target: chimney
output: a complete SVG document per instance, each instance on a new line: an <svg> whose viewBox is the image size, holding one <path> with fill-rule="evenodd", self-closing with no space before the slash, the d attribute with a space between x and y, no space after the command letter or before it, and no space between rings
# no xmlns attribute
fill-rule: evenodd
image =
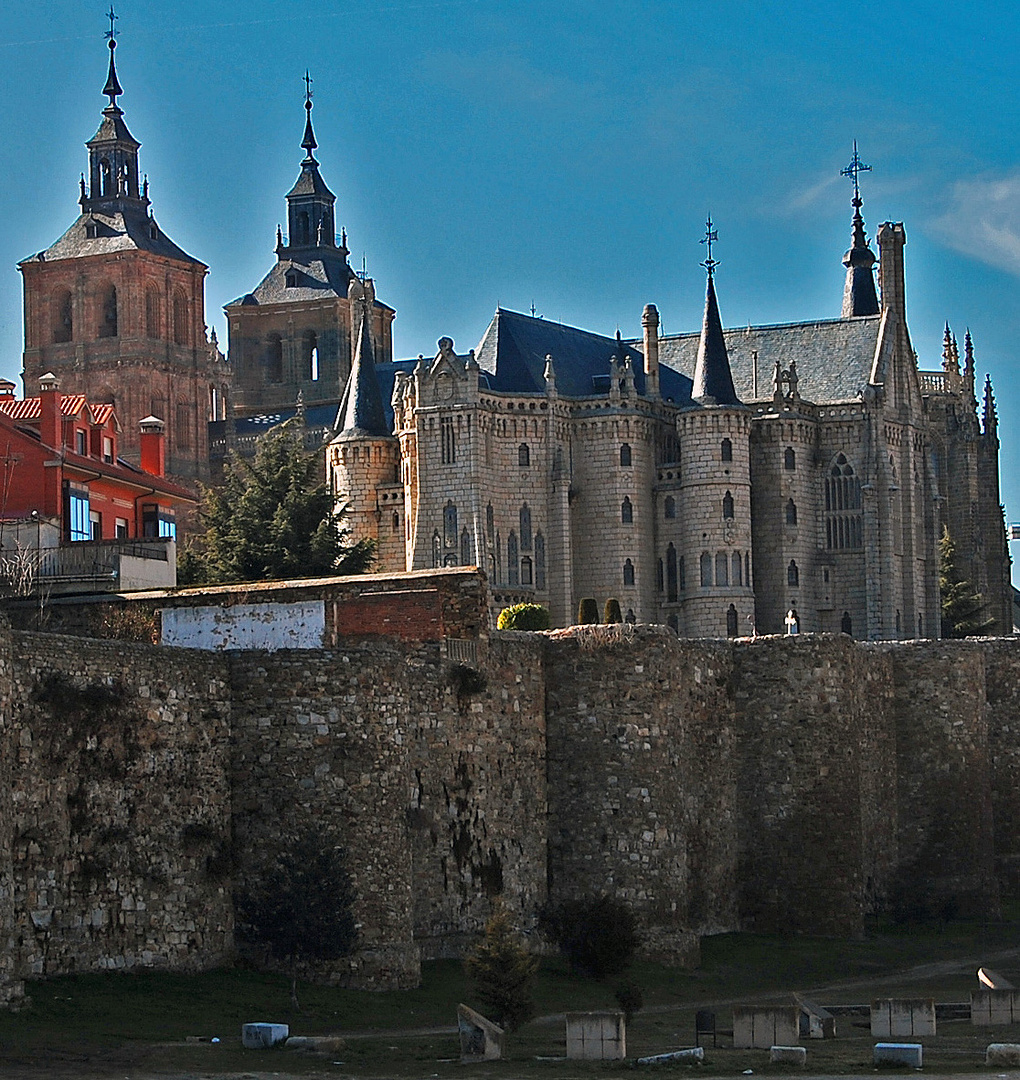
<svg viewBox="0 0 1020 1080"><path fill-rule="evenodd" d="M163 477L165 473L165 422L151 414L140 421L140 463L142 470L154 476Z"/></svg>
<svg viewBox="0 0 1020 1080"><path fill-rule="evenodd" d="M648 397L658 398L659 394L659 342L658 338L659 314L655 305L647 304L644 308L642 317L644 356L644 371L646 378L645 392Z"/></svg>
<svg viewBox="0 0 1020 1080"><path fill-rule="evenodd" d="M905 231L902 223L885 222L879 228L877 237L880 251L879 274L882 309L890 308L905 321L904 247L906 242Z"/></svg>
<svg viewBox="0 0 1020 1080"><path fill-rule="evenodd" d="M10 401L14 400L15 383L5 379L0 379L0 400L5 401Z"/></svg>
<svg viewBox="0 0 1020 1080"><path fill-rule="evenodd" d="M40 377L40 436L43 444L57 451L61 450L63 442L62 433L61 398L58 379L51 371Z"/></svg>

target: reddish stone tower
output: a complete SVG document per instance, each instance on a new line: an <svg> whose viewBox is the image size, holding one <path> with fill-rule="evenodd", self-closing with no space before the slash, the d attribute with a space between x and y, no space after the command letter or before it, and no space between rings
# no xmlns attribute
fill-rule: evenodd
<svg viewBox="0 0 1020 1080"><path fill-rule="evenodd" d="M204 317L204 278L208 268L170 241L151 214L147 180L139 183L138 144L127 128L116 98L122 94L114 64L115 36L111 28L109 71L103 93L110 99L97 132L87 144L90 170L80 183L81 215L54 245L18 264L24 279L24 351L22 376L27 393L47 370L56 373L65 392L85 394L90 401L114 403L123 424L122 455L137 464L140 455L139 426L141 419L154 415L166 423L167 472L186 482L208 476L208 420L222 417L229 378L227 366L214 340L207 341Z"/></svg>

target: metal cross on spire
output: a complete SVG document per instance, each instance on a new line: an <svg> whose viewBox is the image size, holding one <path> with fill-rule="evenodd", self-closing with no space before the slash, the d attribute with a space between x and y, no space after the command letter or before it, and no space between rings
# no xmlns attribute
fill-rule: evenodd
<svg viewBox="0 0 1020 1080"><path fill-rule="evenodd" d="M712 244L718 240L717 230L713 229L713 224L710 214L706 222L706 236L700 240L700 243L705 244L707 249L707 259L700 264L705 267L710 277L713 275L718 262L712 258Z"/></svg>
<svg viewBox="0 0 1020 1080"><path fill-rule="evenodd" d="M849 165L841 170L840 176L850 177L853 181L854 185L854 206L860 205L859 179L859 173L863 172L872 171L872 166L862 163L859 157L856 140L854 140L853 147L853 158Z"/></svg>
<svg viewBox="0 0 1020 1080"><path fill-rule="evenodd" d="M106 14L110 21L110 30L105 32L105 36L111 43L111 48L115 47L116 39L115 20L119 18L116 14L111 3L110 11Z"/></svg>
<svg viewBox="0 0 1020 1080"><path fill-rule="evenodd" d="M313 81L310 76L309 71L306 69L304 80L306 84L306 103L311 101L313 94L311 87Z"/></svg>

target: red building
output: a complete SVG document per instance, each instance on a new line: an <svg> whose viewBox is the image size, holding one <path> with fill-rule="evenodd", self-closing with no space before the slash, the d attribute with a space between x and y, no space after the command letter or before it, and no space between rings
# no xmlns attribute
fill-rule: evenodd
<svg viewBox="0 0 1020 1080"><path fill-rule="evenodd" d="M176 538L176 509L194 504L194 497L185 489L165 478L165 441L163 420L150 416L142 420L136 445L140 446L141 468L131 465L118 457L120 427L113 404L89 403L82 394L62 395L56 377L48 373L41 378L39 396L18 400L13 397L14 384L0 379L0 521L17 543L42 548L88 541L122 541L146 538ZM34 545L29 531L12 526L19 521L37 526Z"/></svg>

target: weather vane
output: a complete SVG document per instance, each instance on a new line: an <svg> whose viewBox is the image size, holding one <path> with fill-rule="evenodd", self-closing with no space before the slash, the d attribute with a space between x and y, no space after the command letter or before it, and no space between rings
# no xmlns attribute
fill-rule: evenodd
<svg viewBox="0 0 1020 1080"><path fill-rule="evenodd" d="M309 71L306 69L304 80L306 84L306 102L311 100L313 94L311 87L313 81L310 76Z"/></svg>
<svg viewBox="0 0 1020 1080"><path fill-rule="evenodd" d="M859 184L859 173L863 172L872 171L872 166L862 163L859 157L856 140L854 140L853 147L853 158L850 164L846 167L842 169L840 175L848 177L852 179L854 184L854 205L858 205L860 201Z"/></svg>
<svg viewBox="0 0 1020 1080"><path fill-rule="evenodd" d="M118 18L111 3L111 7L107 15L110 21L110 30L105 33L105 37L111 41L111 45L115 45L116 40L115 21Z"/></svg>
<svg viewBox="0 0 1020 1080"><path fill-rule="evenodd" d="M712 244L718 240L718 236L717 231L713 228L713 224L710 214L706 222L706 236L700 240L700 243L705 244L707 249L707 259L701 264L708 272L709 276L712 276L718 263L712 256Z"/></svg>

